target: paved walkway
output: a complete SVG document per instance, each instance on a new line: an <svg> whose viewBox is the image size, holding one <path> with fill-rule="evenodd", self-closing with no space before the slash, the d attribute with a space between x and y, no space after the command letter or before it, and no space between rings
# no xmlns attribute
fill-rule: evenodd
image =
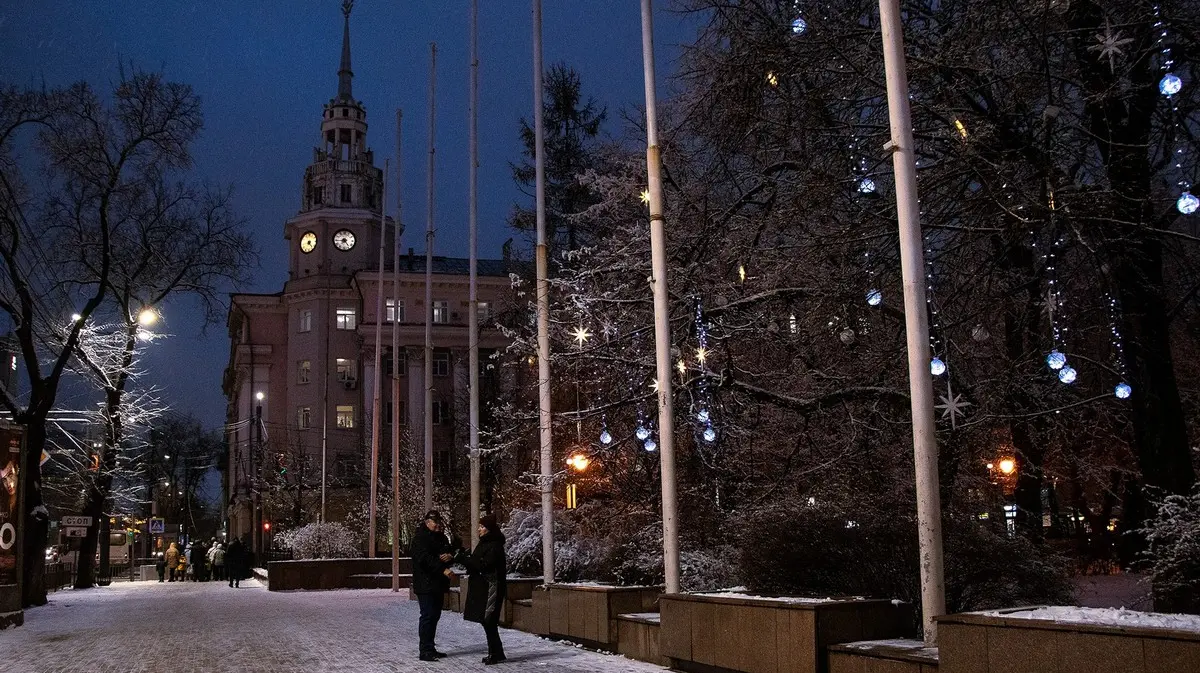
<svg viewBox="0 0 1200 673"><path fill-rule="evenodd" d="M23 627L0 631L0 669L6 673L107 672L182 673L190 671L287 672L348 672L467 671L571 673L663 673L662 668L613 655L601 654L511 630L501 630L509 661L498 666L484 666L480 659L487 653L482 629L455 613L443 613L437 647L451 656L435 664L417 661L417 604L404 593L394 594L389 590L271 593L251 579L235 590L222 583L115 583L108 588L52 593L49 605L27 610Z"/></svg>

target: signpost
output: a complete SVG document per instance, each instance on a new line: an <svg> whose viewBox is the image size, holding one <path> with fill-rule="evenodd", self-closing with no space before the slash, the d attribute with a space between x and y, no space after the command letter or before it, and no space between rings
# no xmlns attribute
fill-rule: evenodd
<svg viewBox="0 0 1200 673"><path fill-rule="evenodd" d="M61 525L64 527L90 527L93 522L93 517L87 516L63 516L61 519Z"/></svg>
<svg viewBox="0 0 1200 673"><path fill-rule="evenodd" d="M165 531L165 526L164 519L160 518L151 518L149 521L149 534L163 534Z"/></svg>
<svg viewBox="0 0 1200 673"><path fill-rule="evenodd" d="M87 534L88 528L86 527L68 526L70 527L64 527L64 535L68 538L84 538Z"/></svg>

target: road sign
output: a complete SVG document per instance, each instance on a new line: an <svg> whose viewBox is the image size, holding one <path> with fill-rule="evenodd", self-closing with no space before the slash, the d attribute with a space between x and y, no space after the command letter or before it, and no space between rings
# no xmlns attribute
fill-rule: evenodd
<svg viewBox="0 0 1200 673"><path fill-rule="evenodd" d="M88 527L92 525L94 519L90 516L63 516L61 519L62 526L67 527Z"/></svg>
<svg viewBox="0 0 1200 673"><path fill-rule="evenodd" d="M49 453L45 450L43 450L40 458L39 467L45 464L51 457Z"/></svg>
<svg viewBox="0 0 1200 673"><path fill-rule="evenodd" d="M165 530L165 523L163 518L151 518L149 521L149 532L152 534L162 534Z"/></svg>
<svg viewBox="0 0 1200 673"><path fill-rule="evenodd" d="M88 529L87 527L64 527L64 535L69 538L81 538L86 537Z"/></svg>

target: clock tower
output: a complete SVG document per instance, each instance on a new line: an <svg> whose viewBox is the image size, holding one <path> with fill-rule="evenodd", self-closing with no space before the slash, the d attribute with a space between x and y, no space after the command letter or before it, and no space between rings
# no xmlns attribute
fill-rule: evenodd
<svg viewBox="0 0 1200 673"><path fill-rule="evenodd" d="M373 152L367 145L367 122L365 106L353 97L349 18L354 0L344 0L342 9L344 18L343 35L337 94L323 106L319 145L313 148L313 161L304 171L299 212L285 224L284 238L289 242L289 285L314 276L351 276L357 271L373 268L377 263L383 195L383 172L375 166Z"/></svg>

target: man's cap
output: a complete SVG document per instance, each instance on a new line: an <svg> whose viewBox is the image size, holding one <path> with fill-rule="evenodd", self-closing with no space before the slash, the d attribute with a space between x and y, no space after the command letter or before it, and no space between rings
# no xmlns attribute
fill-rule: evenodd
<svg viewBox="0 0 1200 673"><path fill-rule="evenodd" d="M429 510L425 515L423 520L433 520L440 523L442 521L440 513L436 510Z"/></svg>

